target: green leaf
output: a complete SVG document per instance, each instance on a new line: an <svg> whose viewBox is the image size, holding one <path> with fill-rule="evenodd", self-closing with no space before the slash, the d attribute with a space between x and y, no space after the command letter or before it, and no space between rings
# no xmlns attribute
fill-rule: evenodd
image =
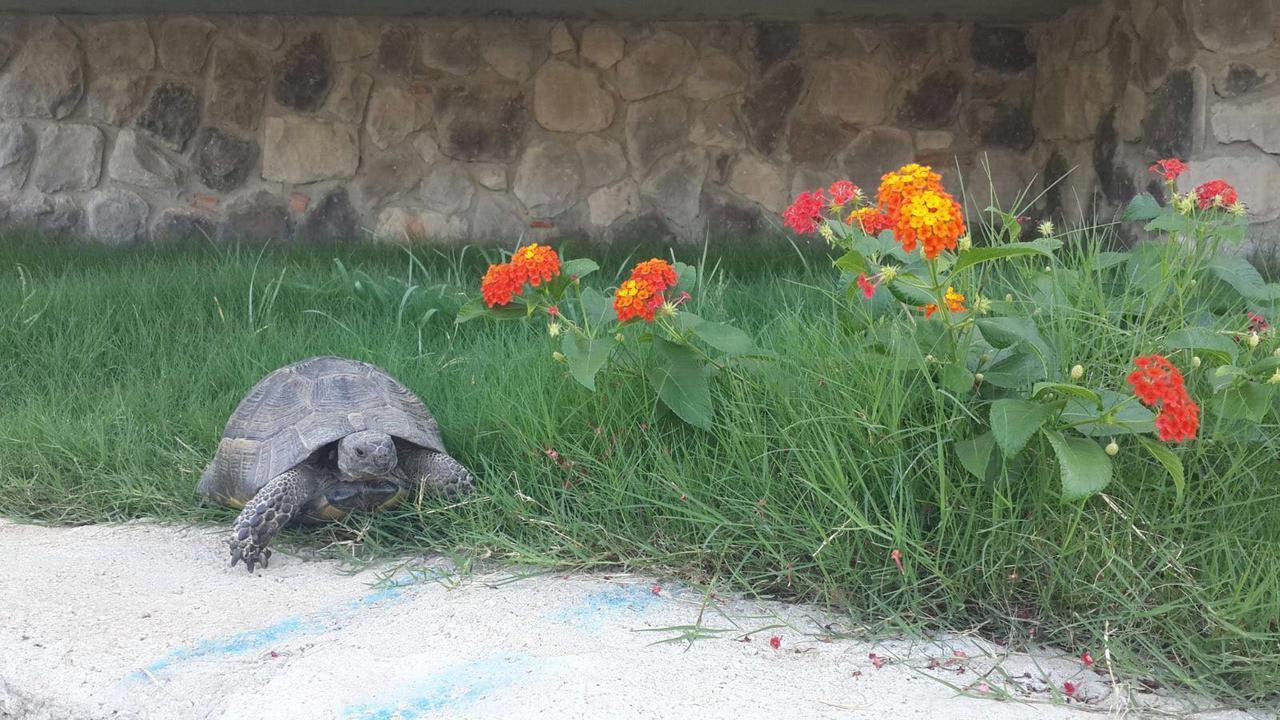
<svg viewBox="0 0 1280 720"><path fill-rule="evenodd" d="M1186 485L1184 467L1179 457L1166 446L1156 442L1147 437L1139 436L1139 441L1156 460L1168 471L1175 485L1177 503L1182 504Z"/></svg>
<svg viewBox="0 0 1280 720"><path fill-rule="evenodd" d="M575 277L581 279L597 271L600 268L596 262L588 258L577 258L566 261L562 265L561 274L570 278Z"/></svg>
<svg viewBox="0 0 1280 720"><path fill-rule="evenodd" d="M676 261L672 264L677 274L677 290L693 293L697 289L699 277L697 268L682 262ZM671 297L679 293L668 293L667 297Z"/></svg>
<svg viewBox="0 0 1280 720"><path fill-rule="evenodd" d="M1073 425L1075 430L1081 434L1092 437L1104 437L1122 434L1144 434L1154 431L1154 413L1140 404L1134 396L1121 394L1110 390L1101 390L1097 392L1103 404L1104 411L1100 413L1094 403L1075 397L1069 398L1067 404L1060 417L1061 423ZM1087 421L1102 416L1108 416L1115 415L1111 422L1103 423Z"/></svg>
<svg viewBox="0 0 1280 720"><path fill-rule="evenodd" d="M462 324L483 316L487 313L487 309L482 299L476 298L463 305L458 311L455 320L455 324Z"/></svg>
<svg viewBox="0 0 1280 720"><path fill-rule="evenodd" d="M1148 231L1161 231L1173 234L1189 235L1195 230L1195 222L1192 218L1178 213L1171 212L1160 215L1147 224L1144 229Z"/></svg>
<svg viewBox="0 0 1280 720"><path fill-rule="evenodd" d="M1039 398L1042 394L1053 393L1067 397L1074 397L1094 404L1100 412L1103 408L1102 399L1096 392L1081 386L1072 384L1043 382L1035 384L1032 391L1032 398Z"/></svg>
<svg viewBox="0 0 1280 720"><path fill-rule="evenodd" d="M481 317L503 320L514 319L520 319L528 317L529 311L527 306L519 304L488 308L482 299L477 298L466 303L459 310L455 319L455 324L462 324Z"/></svg>
<svg viewBox="0 0 1280 720"><path fill-rule="evenodd" d="M1031 437L1053 415L1053 409L1043 404L1017 399L1001 399L995 401L990 408L990 419L991 431L997 443L1006 457L1012 457L1021 452Z"/></svg>
<svg viewBox="0 0 1280 720"><path fill-rule="evenodd" d="M1277 386L1264 385L1252 382L1247 382L1228 387L1220 393L1213 396L1212 405L1214 413L1225 419L1259 422L1266 416L1271 406L1274 390Z"/></svg>
<svg viewBox="0 0 1280 720"><path fill-rule="evenodd" d="M1189 327L1170 334L1165 340L1164 346L1170 350L1186 349L1198 354L1215 359L1221 362L1232 362L1236 356L1237 348L1235 343L1207 328L1199 327Z"/></svg>
<svg viewBox="0 0 1280 720"><path fill-rule="evenodd" d="M868 261L861 253L856 250L850 250L835 261L834 265L838 268L855 276L867 273L870 268Z"/></svg>
<svg viewBox="0 0 1280 720"><path fill-rule="evenodd" d="M562 348L572 377L589 390L595 391L595 377L608 361L616 344L612 338L592 338L569 332L563 335Z"/></svg>
<svg viewBox="0 0 1280 720"><path fill-rule="evenodd" d="M966 395L972 390L975 378L973 373L963 366L955 363L942 367L940 374L941 385L946 389L957 395Z"/></svg>
<svg viewBox="0 0 1280 720"><path fill-rule="evenodd" d="M581 291L580 298L585 314L588 327L602 327L610 323L614 318L613 306L610 299L594 288L585 288Z"/></svg>
<svg viewBox="0 0 1280 720"><path fill-rule="evenodd" d="M1027 387L1046 378L1045 364L1035 355L1025 352L1014 352L991 365L984 372L984 382L997 387L1009 389L1018 389Z"/></svg>
<svg viewBox="0 0 1280 720"><path fill-rule="evenodd" d="M1020 317L996 317L977 319L976 324L984 339L995 348L1000 349L1011 347L1020 343L1025 343L1036 349L1047 365L1052 353L1041 336L1035 324L1030 318Z"/></svg>
<svg viewBox="0 0 1280 720"><path fill-rule="evenodd" d="M1237 256L1218 255L1211 260L1208 267L1218 278L1232 287L1244 298L1263 301L1276 299L1278 295L1276 287L1267 285L1255 267L1245 258Z"/></svg>
<svg viewBox="0 0 1280 720"><path fill-rule="evenodd" d="M756 350L753 339L745 332L728 324L704 320L693 327L693 332L702 340L716 349L729 355L752 355Z"/></svg>
<svg viewBox="0 0 1280 720"><path fill-rule="evenodd" d="M903 281L900 277L886 286L890 293L899 301L911 307L921 307L925 305L934 303L935 299L925 290Z"/></svg>
<svg viewBox="0 0 1280 720"><path fill-rule="evenodd" d="M961 254L955 264L953 272L957 273L964 269L983 262L1000 259L1033 255L1038 255L1049 258L1053 258L1053 252L1062 247L1061 241L1053 239L1039 239L1034 241L1002 245L990 247L980 247L971 249Z"/></svg>
<svg viewBox="0 0 1280 720"><path fill-rule="evenodd" d="M1097 269L1102 270L1117 266L1126 262L1128 258L1127 252L1105 251L1097 254L1094 258L1095 265Z"/></svg>
<svg viewBox="0 0 1280 720"><path fill-rule="evenodd" d="M1112 464L1104 449L1096 441L1085 438L1065 437L1060 433L1047 429L1041 431L1053 448L1061 466L1062 484L1062 500L1073 501L1087 498L1101 491L1110 482L1112 475Z"/></svg>
<svg viewBox="0 0 1280 720"><path fill-rule="evenodd" d="M995 441L991 431L967 440L959 441L955 444L956 454L963 468L976 478L980 480L987 480L991 477L989 472Z"/></svg>
<svg viewBox="0 0 1280 720"><path fill-rule="evenodd" d="M1123 217L1124 221L1150 221L1166 211L1150 193L1144 193L1135 197L1127 207Z"/></svg>
<svg viewBox="0 0 1280 720"><path fill-rule="evenodd" d="M648 372L648 379L657 392L660 400L679 417L692 426L707 430L711 430L713 418L709 384L702 361L690 348L658 338L654 341L660 352L657 362Z"/></svg>

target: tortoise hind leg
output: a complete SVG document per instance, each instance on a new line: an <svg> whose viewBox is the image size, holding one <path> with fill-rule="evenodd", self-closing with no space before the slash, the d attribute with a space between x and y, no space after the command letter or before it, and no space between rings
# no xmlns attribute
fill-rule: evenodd
<svg viewBox="0 0 1280 720"><path fill-rule="evenodd" d="M307 502L319 492L319 481L317 472L308 466L303 465L285 472L270 481L258 491L250 502L246 504L234 523L232 537L229 543L232 568L243 559L250 573L258 563L267 568L271 552L267 547L278 531L291 521L300 517Z"/></svg>

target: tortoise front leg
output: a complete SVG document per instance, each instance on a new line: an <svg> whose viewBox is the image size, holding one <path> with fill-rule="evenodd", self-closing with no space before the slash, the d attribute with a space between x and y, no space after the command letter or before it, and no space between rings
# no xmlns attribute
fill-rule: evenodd
<svg viewBox="0 0 1280 720"><path fill-rule="evenodd" d="M474 491L474 478L468 470L449 455L419 448L401 452L398 465L413 487L421 486L430 492L452 499L469 494Z"/></svg>
<svg viewBox="0 0 1280 720"><path fill-rule="evenodd" d="M259 563L266 569L271 553L267 546L279 530L301 514L305 505L319 491L319 477L315 469L304 465L292 469L274 478L259 490L252 500L245 506L235 521L232 538L229 542L232 568L243 559L249 572Z"/></svg>

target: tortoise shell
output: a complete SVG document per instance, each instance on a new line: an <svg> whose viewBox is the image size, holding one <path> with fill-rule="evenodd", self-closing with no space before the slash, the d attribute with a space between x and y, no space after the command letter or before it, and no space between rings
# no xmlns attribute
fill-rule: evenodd
<svg viewBox="0 0 1280 720"><path fill-rule="evenodd" d="M197 492L204 497L242 506L273 478L308 459L314 452L358 430L375 430L433 451L446 452L436 421L422 401L407 388L375 365L338 357L315 357L283 367L262 378L246 395L228 421L215 456L198 483Z"/></svg>

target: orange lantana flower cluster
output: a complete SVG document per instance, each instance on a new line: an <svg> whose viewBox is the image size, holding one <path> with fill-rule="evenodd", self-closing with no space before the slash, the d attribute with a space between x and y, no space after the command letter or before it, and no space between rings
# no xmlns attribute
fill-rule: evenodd
<svg viewBox="0 0 1280 720"><path fill-rule="evenodd" d="M522 293L526 282L535 288L561 274L561 264L559 256L551 247L534 243L518 249L508 263L490 265L481 283L481 290L483 298L488 307L492 307L509 304L514 298Z"/></svg>
<svg viewBox="0 0 1280 720"><path fill-rule="evenodd" d="M913 252L920 243L927 259L936 259L942 251L954 249L965 230L962 208L956 200L942 188L940 176L928 167L912 163L883 176L877 197L880 212L888 218L888 227L893 228L895 238L907 252Z"/></svg>
<svg viewBox="0 0 1280 720"><path fill-rule="evenodd" d="M630 276L617 290L614 297L614 309L619 321L624 322L636 318L640 318L647 322L653 322L657 310L665 301L663 292L677 283L677 275L673 267L667 262L656 258L636 264Z"/></svg>
<svg viewBox="0 0 1280 720"><path fill-rule="evenodd" d="M1155 423L1161 441L1183 442L1195 437L1199 423L1199 408L1191 399L1185 387L1183 377L1178 369L1163 355L1155 354L1136 358L1134 362L1138 369L1127 378L1140 402L1150 407L1160 406Z"/></svg>

